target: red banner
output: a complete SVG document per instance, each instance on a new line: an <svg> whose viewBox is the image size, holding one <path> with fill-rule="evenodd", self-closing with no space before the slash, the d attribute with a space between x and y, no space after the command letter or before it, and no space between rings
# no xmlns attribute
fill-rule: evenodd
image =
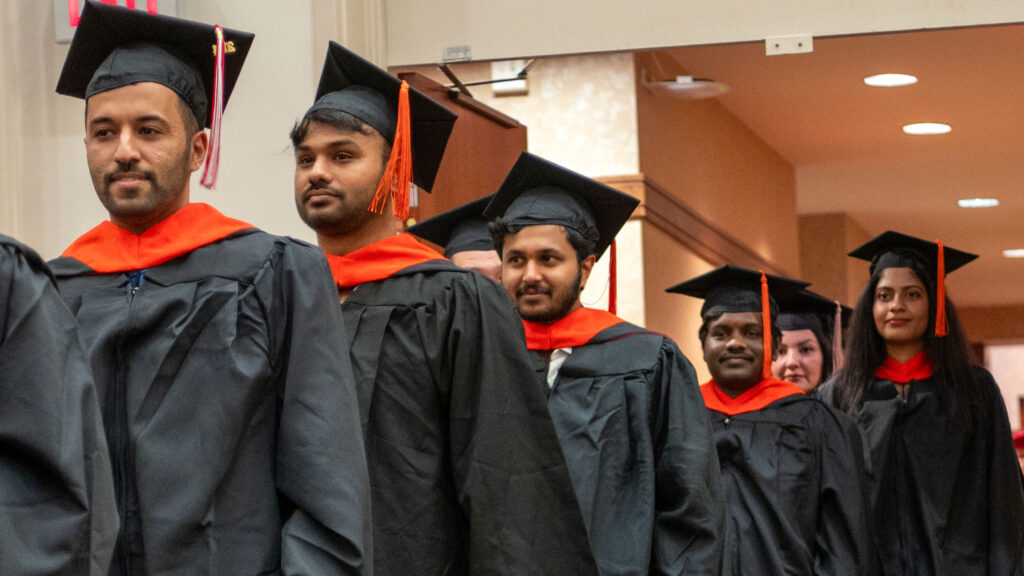
<svg viewBox="0 0 1024 576"><path fill-rule="evenodd" d="M73 28L78 26L80 19L79 0L68 0L69 25ZM146 9L149 14L158 14L158 0L146 0ZM125 6L129 9L136 9L136 0L125 0ZM101 3L112 5L117 5L117 0L100 0Z"/></svg>

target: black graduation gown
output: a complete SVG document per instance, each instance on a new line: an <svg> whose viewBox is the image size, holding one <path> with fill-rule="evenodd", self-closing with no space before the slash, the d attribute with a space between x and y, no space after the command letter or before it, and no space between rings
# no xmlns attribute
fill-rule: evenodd
<svg viewBox="0 0 1024 576"><path fill-rule="evenodd" d="M110 464L89 365L73 317L61 299L47 267L34 252L10 238L0 235L0 574L26 576L58 574L76 576L106 574L117 535L117 518Z"/></svg>
<svg viewBox="0 0 1024 576"><path fill-rule="evenodd" d="M96 274L78 260L65 257L52 262L61 292L78 321L92 361L113 466L122 533L111 569L113 574L185 575L298 574L370 574L369 491L355 396L348 360L337 352L345 345L336 295L323 254L313 246L248 228L147 270L136 291L125 273Z"/></svg>
<svg viewBox="0 0 1024 576"><path fill-rule="evenodd" d="M549 393L548 406L564 452L602 576L653 574L716 574L722 545L720 536L724 520L724 496L710 428L693 367L672 340L623 321L599 332L584 345L575 347L561 367ZM546 390L547 363L534 351L536 374Z"/></svg>
<svg viewBox="0 0 1024 576"><path fill-rule="evenodd" d="M953 420L955 398L930 379L910 382L908 399L903 400L890 380L875 379L853 415L863 433L870 465L869 484L873 513L870 525L884 575L991 576L1018 575L1024 571L1024 498L1021 475L1002 396L991 375L981 367L972 367L981 401L970 409L974 430L971 435ZM822 394L831 399L831 385Z"/></svg>
<svg viewBox="0 0 1024 576"><path fill-rule="evenodd" d="M440 259L412 265L386 279L360 284L342 304L360 400L373 494L375 574L380 575L582 575L596 573L578 507L541 390L532 381L532 368L524 346L523 328L505 292L493 281Z"/></svg>
<svg viewBox="0 0 1024 576"><path fill-rule="evenodd" d="M846 415L815 399L799 394L779 399L758 410L731 416L709 409L726 490L728 525L722 574L743 575L839 575L860 576L870 573L862 450L856 425Z"/></svg>

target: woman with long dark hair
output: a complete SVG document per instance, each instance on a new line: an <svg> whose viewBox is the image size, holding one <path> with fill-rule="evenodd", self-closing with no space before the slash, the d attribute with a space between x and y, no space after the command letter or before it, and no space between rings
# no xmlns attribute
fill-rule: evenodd
<svg viewBox="0 0 1024 576"><path fill-rule="evenodd" d="M821 397L854 416L864 436L868 460L871 520L880 571L887 575L986 575L1021 574L1024 566L1024 491L1003 399L994 380L985 369L969 364L966 339L953 304L945 295L944 276L977 256L890 231L882 234L850 254L871 262L871 278L855 307L843 369L821 389Z"/></svg>

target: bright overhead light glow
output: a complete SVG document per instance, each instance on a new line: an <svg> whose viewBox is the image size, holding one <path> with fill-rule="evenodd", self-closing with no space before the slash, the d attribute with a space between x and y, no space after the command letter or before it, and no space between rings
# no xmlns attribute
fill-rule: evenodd
<svg viewBox="0 0 1024 576"><path fill-rule="evenodd" d="M940 123L917 123L903 126L903 130L906 134L915 135L930 135L945 134L951 132L951 125Z"/></svg>
<svg viewBox="0 0 1024 576"><path fill-rule="evenodd" d="M1024 249L1011 249L1009 250L1004 250L1002 253L1004 257L1009 258L1024 258Z"/></svg>
<svg viewBox="0 0 1024 576"><path fill-rule="evenodd" d="M961 199L957 201L958 206L962 208L985 208L999 206L999 200L995 198L970 198L968 199Z"/></svg>
<svg viewBox="0 0 1024 576"><path fill-rule="evenodd" d="M870 86L877 87L895 87L911 85L917 83L917 78L913 75L893 73L886 73L869 76L864 78L864 83Z"/></svg>

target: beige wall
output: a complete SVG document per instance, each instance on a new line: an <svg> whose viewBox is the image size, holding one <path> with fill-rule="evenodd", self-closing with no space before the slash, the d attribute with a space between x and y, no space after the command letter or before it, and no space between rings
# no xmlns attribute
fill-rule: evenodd
<svg viewBox="0 0 1024 576"><path fill-rule="evenodd" d="M898 3L887 0L821 0L815 3L804 0L774 0L766 3L743 0L650 0L643 2L623 2L619 0L431 0L387 0L387 62L392 65L439 62L446 46L469 45L475 59L493 59L758 40L771 36L801 34L821 36L1024 21L1024 3L1017 0L943 0L904 0Z"/></svg>
<svg viewBox="0 0 1024 576"><path fill-rule="evenodd" d="M670 236L656 227L646 223L643 227L644 257L644 267L646 274L645 296L648 308L647 329L665 334L674 340L696 368L700 383L711 378L702 357L701 348L697 334L701 323L700 310L704 301L683 295L666 293L665 289L678 283L711 270L713 266L683 246Z"/></svg>
<svg viewBox="0 0 1024 576"><path fill-rule="evenodd" d="M794 168L716 100L683 100L655 94L640 85L637 90L640 169L646 178L674 196L787 275L796 276L800 269ZM639 53L636 58L637 70L652 67L652 53Z"/></svg>
<svg viewBox="0 0 1024 576"><path fill-rule="evenodd" d="M487 85L469 87L473 97L527 125L528 151L591 177L630 174L638 172L637 121L633 58L631 54L600 54L539 59L529 71L527 95L495 96ZM468 83L492 79L490 65L486 63L465 63L450 66L461 82ZM452 84L435 66L394 68L393 72L411 70L419 72L447 85Z"/></svg>
<svg viewBox="0 0 1024 576"><path fill-rule="evenodd" d="M849 306L854 306L868 279L868 263L846 256L850 251L867 241L870 237L864 229L846 214L831 213L799 216L801 279L812 283L812 290L829 298L836 299Z"/></svg>

